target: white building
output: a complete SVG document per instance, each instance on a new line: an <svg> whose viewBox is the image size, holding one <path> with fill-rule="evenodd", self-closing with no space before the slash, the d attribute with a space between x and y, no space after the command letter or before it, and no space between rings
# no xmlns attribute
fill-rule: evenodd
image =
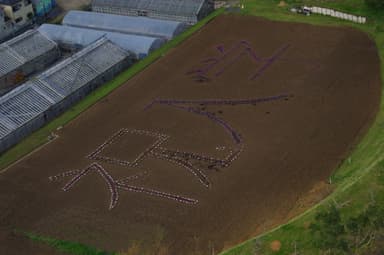
<svg viewBox="0 0 384 255"><path fill-rule="evenodd" d="M14 26L12 21L5 15L4 9L0 7L0 41L5 38L11 35L14 30Z"/></svg>
<svg viewBox="0 0 384 255"><path fill-rule="evenodd" d="M32 3L30 0L0 0L0 6L3 10L6 16L17 26L24 26L24 25L32 23L32 20L34 16L34 13Z"/></svg>

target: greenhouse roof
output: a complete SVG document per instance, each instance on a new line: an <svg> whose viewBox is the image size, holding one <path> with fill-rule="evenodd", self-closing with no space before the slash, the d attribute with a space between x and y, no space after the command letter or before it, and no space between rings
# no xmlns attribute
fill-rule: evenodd
<svg viewBox="0 0 384 255"><path fill-rule="evenodd" d="M104 6L108 7L113 6L115 9L116 7L127 8L137 10L148 10L166 14L174 15L178 16L182 15L189 16L193 16L198 14L203 4L207 0L93 0L92 6Z"/></svg>
<svg viewBox="0 0 384 255"><path fill-rule="evenodd" d="M0 139L4 137L19 127L38 116L52 105L52 102L46 96L31 85L27 83L20 86L16 88L7 94L0 98L0 123L2 124L0 127Z"/></svg>
<svg viewBox="0 0 384 255"><path fill-rule="evenodd" d="M148 55L151 51L160 47L166 40L152 37L134 35L111 32L67 26L44 24L38 28L40 32L59 44L70 45L77 47L84 47L89 45L102 37L106 38L123 49L130 52L134 53L138 58L142 58Z"/></svg>
<svg viewBox="0 0 384 255"><path fill-rule="evenodd" d="M1 97L0 98L0 139L1 139L41 114L53 105L57 103L94 79L116 64L129 57L129 53L123 50L104 38L102 38L79 52L61 62L34 78Z"/></svg>
<svg viewBox="0 0 384 255"><path fill-rule="evenodd" d="M30 30L4 43L0 44L0 76L6 75L26 63L46 53L56 47L57 47L57 44L39 32L35 30Z"/></svg>
<svg viewBox="0 0 384 255"><path fill-rule="evenodd" d="M104 38L103 38L89 46L39 75L38 78L43 84L49 84L50 88L54 90L59 95L64 97L69 95L99 75L103 73L116 64L122 61L129 56L129 53L123 50Z"/></svg>
<svg viewBox="0 0 384 255"><path fill-rule="evenodd" d="M186 29L186 24L180 22L164 20L155 19L144 17L138 17L126 16L94 12L76 11L70 11L64 18L62 24L64 25L78 27L115 32L148 36L170 39L179 34Z"/></svg>

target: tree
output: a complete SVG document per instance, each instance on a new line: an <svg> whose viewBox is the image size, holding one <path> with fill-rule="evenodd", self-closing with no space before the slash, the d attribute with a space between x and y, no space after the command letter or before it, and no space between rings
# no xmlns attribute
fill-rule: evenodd
<svg viewBox="0 0 384 255"><path fill-rule="evenodd" d="M326 211L318 213L315 217L315 222L310 225L310 230L313 237L313 241L315 246L320 249L324 251L332 251L335 253L342 252L346 252L349 250L348 243L345 237L345 228L341 220L340 214L338 209L333 205Z"/></svg>
<svg viewBox="0 0 384 255"><path fill-rule="evenodd" d="M366 247L370 246L380 232L384 226L384 209L376 203L371 203L365 210L355 217L351 217L347 219L345 224L347 232L350 236L353 241L350 247L356 251L362 247Z"/></svg>
<svg viewBox="0 0 384 255"><path fill-rule="evenodd" d="M366 5L372 8L377 9L383 9L384 11L384 1L382 0L365 0Z"/></svg>
<svg viewBox="0 0 384 255"><path fill-rule="evenodd" d="M352 240L350 244L350 248L352 248L356 253L356 251L361 245L362 241L366 238L366 234L370 224L369 219L364 213L363 213L355 217L351 217L347 219L345 224L347 232Z"/></svg>

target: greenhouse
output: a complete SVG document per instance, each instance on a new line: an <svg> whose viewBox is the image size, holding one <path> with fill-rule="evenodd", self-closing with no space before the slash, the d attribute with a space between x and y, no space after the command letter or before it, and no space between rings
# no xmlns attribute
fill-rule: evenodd
<svg viewBox="0 0 384 255"><path fill-rule="evenodd" d="M94 43L27 82L0 98L0 153L6 150L37 129L67 109L74 103L85 97L86 95L97 87L114 77L118 73L132 64L133 60L129 53L104 38L94 42Z"/></svg>
<svg viewBox="0 0 384 255"><path fill-rule="evenodd" d="M35 30L30 30L4 43L0 44L0 95L23 80L27 76L37 71L40 71L59 58L60 54L57 44L42 34Z"/></svg>
<svg viewBox="0 0 384 255"><path fill-rule="evenodd" d="M157 1L149 0L92 0L92 11L97 12L107 13L131 16L146 16L152 18L170 20L185 22L189 24L195 24L214 10L214 6L213 1L209 0L155 0Z"/></svg>
<svg viewBox="0 0 384 255"><path fill-rule="evenodd" d="M174 21L154 19L145 17L138 17L126 16L102 13L81 11L70 11L64 18L62 24L68 26L79 27L91 29L122 33L164 38L168 40L179 34L185 30L187 26L185 23Z"/></svg>
<svg viewBox="0 0 384 255"><path fill-rule="evenodd" d="M123 49L136 55L136 57L140 59L145 57L152 51L160 47L165 41L165 39L143 36L125 34L113 32L104 31L66 26L44 24L37 29L43 34L59 44L63 47L79 49L89 45L102 37L106 38Z"/></svg>

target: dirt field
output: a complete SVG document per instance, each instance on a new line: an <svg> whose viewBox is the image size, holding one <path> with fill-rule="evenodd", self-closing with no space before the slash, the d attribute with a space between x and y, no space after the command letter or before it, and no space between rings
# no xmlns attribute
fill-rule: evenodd
<svg viewBox="0 0 384 255"><path fill-rule="evenodd" d="M286 220L298 206L307 196L325 185L331 172L340 164L372 121L379 105L380 92L379 60L374 43L364 34L351 29L317 27L309 25L272 22L254 17L223 16L216 19L182 45L91 108L57 134L61 137L10 169L0 177L0 227L5 235L15 228L63 239L71 240L114 251L131 251L141 247L139 254L213 254ZM22 245L12 245L0 239L0 246L12 251L23 249Z"/></svg>
<svg viewBox="0 0 384 255"><path fill-rule="evenodd" d="M82 9L85 7L90 5L91 4L91 0L56 0L57 4L65 11L67 11L77 9Z"/></svg>

